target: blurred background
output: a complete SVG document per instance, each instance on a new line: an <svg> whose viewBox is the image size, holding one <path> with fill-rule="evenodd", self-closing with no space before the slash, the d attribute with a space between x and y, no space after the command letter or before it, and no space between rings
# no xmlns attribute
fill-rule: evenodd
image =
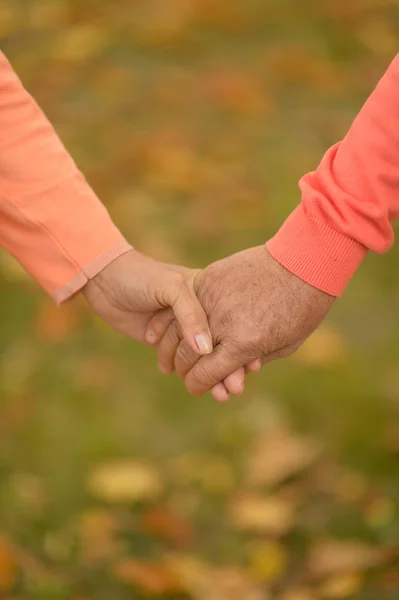
<svg viewBox="0 0 399 600"><path fill-rule="evenodd" d="M368 258L325 324L293 358L266 366L261 374L248 379L245 394L220 406L209 397L191 398L177 378L158 375L154 353L114 333L89 312L79 299L59 310L8 255L0 254L0 597L5 599L114 600L155 598L189 600L313 600L342 598L391 600L399 598L399 367L399 245L386 256ZM273 234L299 200L298 178L317 165L325 150L341 137L399 48L399 6L397 0L118 0L0 0L0 44L25 84L49 116L70 152L131 243L153 257L197 267L249 246L260 244Z"/></svg>

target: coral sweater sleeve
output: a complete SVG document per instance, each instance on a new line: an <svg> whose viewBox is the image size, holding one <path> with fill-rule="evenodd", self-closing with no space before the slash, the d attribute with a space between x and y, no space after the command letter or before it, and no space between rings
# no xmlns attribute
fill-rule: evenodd
<svg viewBox="0 0 399 600"><path fill-rule="evenodd" d="M301 202L274 237L266 245L273 257L294 274L315 287L335 296L340 295L361 263L368 250L380 253L387 251L393 243L392 221L399 216L399 55L397 55L358 115L345 138L327 151L316 171L307 174L300 181L302 196Z"/></svg>
<svg viewBox="0 0 399 600"><path fill-rule="evenodd" d="M57 302L61 303L80 289L103 268L131 248L111 220L107 211L83 177L46 118L33 99L24 88L4 55L0 51L0 245L15 257L22 265Z"/></svg>

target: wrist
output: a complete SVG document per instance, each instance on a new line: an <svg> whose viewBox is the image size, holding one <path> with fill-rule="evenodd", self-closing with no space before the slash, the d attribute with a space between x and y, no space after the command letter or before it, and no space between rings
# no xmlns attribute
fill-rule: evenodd
<svg viewBox="0 0 399 600"><path fill-rule="evenodd" d="M366 255L367 249L357 241L336 230L332 229L329 225L307 215L301 203L288 218L275 236L267 242L266 246L272 257L288 270L310 285L332 296L340 296Z"/></svg>
<svg viewBox="0 0 399 600"><path fill-rule="evenodd" d="M82 290L82 292L86 299L91 298L95 290L95 294L100 291L106 294L112 293L116 287L120 285L121 275L121 271L126 272L126 268L131 269L132 267L132 263L137 261L141 253L130 247L125 253L115 258L107 264L97 273L93 277L89 279L87 283Z"/></svg>

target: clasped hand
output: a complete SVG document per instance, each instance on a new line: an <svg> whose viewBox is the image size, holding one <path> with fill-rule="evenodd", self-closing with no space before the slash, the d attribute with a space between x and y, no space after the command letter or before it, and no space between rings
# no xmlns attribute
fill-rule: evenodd
<svg viewBox="0 0 399 600"><path fill-rule="evenodd" d="M132 250L115 260L85 286L83 293L94 311L115 329L137 341L153 346L157 351L159 368L164 373L171 373L175 370L184 380L188 391L197 396L209 390L218 401L226 401L230 394L241 394L244 388L245 373L258 371L263 363L292 354L320 324L331 307L335 298L311 286L289 272L271 257L264 245L248 249L213 263L203 270L189 269L156 261Z"/></svg>

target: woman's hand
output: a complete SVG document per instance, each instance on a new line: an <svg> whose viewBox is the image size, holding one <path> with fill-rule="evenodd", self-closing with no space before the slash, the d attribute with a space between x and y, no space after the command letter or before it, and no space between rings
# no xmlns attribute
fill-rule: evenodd
<svg viewBox="0 0 399 600"><path fill-rule="evenodd" d="M200 271L162 263L143 255L135 250L131 250L115 260L90 281L83 290L83 294L93 310L105 321L115 329L137 341L150 344L156 340L146 337L147 324L157 311L170 307L180 327L182 336L193 351L201 355L212 352L212 340L206 315L194 291L194 282Z"/></svg>
<svg viewBox="0 0 399 600"><path fill-rule="evenodd" d="M184 338L192 350L200 355L212 352L212 340L206 315L195 293L197 279L201 277L202 271L163 263L147 257L133 249L112 262L85 286L83 294L93 310L106 322L116 330L139 342L153 345L159 340L160 332L147 332L148 323L157 314L162 314L163 334L168 329L168 323L177 320L180 338ZM212 395L219 401L227 400L230 393L241 393L244 382L244 369L239 369L212 389ZM173 365L167 367L160 363L160 370L164 373L172 373Z"/></svg>

